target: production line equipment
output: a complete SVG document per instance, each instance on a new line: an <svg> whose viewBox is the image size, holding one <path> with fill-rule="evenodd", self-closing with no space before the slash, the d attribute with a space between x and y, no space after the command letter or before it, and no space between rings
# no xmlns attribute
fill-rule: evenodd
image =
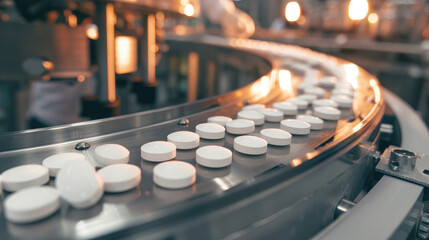
<svg viewBox="0 0 429 240"><path fill-rule="evenodd" d="M221 95L154 110L116 117L36 130L0 134L0 168L3 189L1 202L0 233L3 239L286 239L403 239L410 237L427 238L423 198L424 187L429 184L428 143L428 130L414 111L392 93L382 88L376 78L354 64L340 59L299 47L254 40L232 39L201 35L197 36L169 36L167 40L172 46L187 49L202 56L208 52L220 52L241 55L243 64L253 60L263 72L258 79L249 79L249 84Z"/></svg>

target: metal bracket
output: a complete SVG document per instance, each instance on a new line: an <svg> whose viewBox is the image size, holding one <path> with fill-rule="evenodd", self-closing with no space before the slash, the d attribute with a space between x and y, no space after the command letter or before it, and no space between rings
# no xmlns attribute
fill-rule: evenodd
<svg viewBox="0 0 429 240"><path fill-rule="evenodd" d="M382 155L380 160L376 167L376 171L384 174L388 175L421 185L425 187L429 187L429 156L421 156L407 150L395 146L391 146L386 149Z"/></svg>

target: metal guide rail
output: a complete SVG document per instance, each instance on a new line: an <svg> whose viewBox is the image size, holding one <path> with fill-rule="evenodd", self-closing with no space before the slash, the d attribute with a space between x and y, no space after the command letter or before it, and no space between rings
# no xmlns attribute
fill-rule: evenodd
<svg viewBox="0 0 429 240"><path fill-rule="evenodd" d="M46 219L30 224L16 224L8 222L2 214L0 218L0 232L3 239L14 238L48 239L122 237L130 233L151 229L158 225L184 221L190 216L198 213L205 214L216 212L216 209L242 202L253 194L273 187L273 178L279 183L289 181L310 171L316 171L319 165L338 155L360 144L376 130L384 111L384 104L378 80L354 64L322 54L298 47L253 40L225 39L208 36L185 38L170 37L170 41L185 45L207 47L246 52L271 63L271 71L248 85L221 96L157 110L101 120L37 130L12 133L0 136L0 142L13 141L15 146L0 153L0 173L12 167L28 163L41 164L43 159L55 153L72 152L76 144L83 141L92 145L85 154L91 158L94 148L102 144L115 143L120 144L130 150L130 163L140 167L142 171L142 180L138 187L124 193L105 193L101 201L89 209L77 210L63 202L60 210ZM225 138L218 140L200 140L200 147L210 145L224 146L233 152L231 166L219 169L211 169L198 165L195 160L196 149L188 150L177 150L176 160L188 162L196 167L197 173L196 183L187 188L176 190L165 189L154 184L152 180L152 170L156 164L140 159L140 146L151 141L167 140L167 134L181 130L194 131L197 124L206 122L208 117L218 115L228 116L234 119L245 104L260 103L270 107L275 103L294 97L301 93L300 84L326 76L332 76L341 82L351 84L354 89L354 100L352 109L341 109L341 119L337 121L325 121L324 128L303 136L293 135L290 146L283 147L269 146L266 154L255 156L246 155L233 150L234 135L227 133ZM266 122L249 135L260 136L261 129L270 128L280 128L280 123ZM302 110L298 114L313 114L312 107ZM190 120L188 125L177 124L183 119ZM237 230L232 230L214 238L224 237ZM11 193L3 192L2 202ZM206 232L200 236L214 237L214 235ZM353 160L343 170L353 166ZM371 148L371 141L364 151ZM53 177L48 185L54 185ZM47 143L39 146L37 141ZM295 116L285 116L285 118L295 118ZM237 226L238 231L245 226ZM22 139L23 147L18 146ZM332 94L328 91L327 98Z"/></svg>

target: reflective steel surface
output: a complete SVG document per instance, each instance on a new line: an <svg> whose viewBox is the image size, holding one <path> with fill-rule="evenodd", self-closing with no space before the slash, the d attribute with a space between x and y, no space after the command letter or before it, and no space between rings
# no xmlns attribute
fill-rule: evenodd
<svg viewBox="0 0 429 240"><path fill-rule="evenodd" d="M121 144L130 150L130 163L142 167L142 182L137 188L121 194L105 194L98 204L86 210L77 210L64 203L59 211L49 218L32 224L20 225L7 222L4 217L0 217L0 234L6 238L57 239L73 238L118 237L130 230L154 228L158 224L184 219L198 212L204 213L215 209L238 199L245 201L246 197L261 188L270 188L269 182L282 176L281 181L285 181L311 170L333 156L353 148L376 131L384 111L384 104L379 84L375 78L354 64L298 47L253 40L225 39L208 36L178 37L170 37L170 41L190 44L198 44L251 53L269 62L272 67L270 72L245 87L233 91L225 95L167 108L109 119L39 130L13 133L0 136L2 146L0 156L0 172L17 165L29 163L41 163L43 159L55 153L76 151L74 146L79 142L87 142L92 146L83 152L91 160L95 146L107 143ZM277 147L269 146L266 154L258 156L249 156L233 151L233 164L229 167L214 170L197 165L195 159L195 150L178 150L176 159L190 163L197 167L197 182L191 187L178 190L163 189L152 183L152 170L155 164L140 159L140 146L150 141L165 140L168 134L175 131L184 130L194 131L197 124L205 122L208 117L216 115L223 115L236 118L236 113L244 106L244 102L265 104L268 108L274 103L294 96L298 93L297 86L304 78L314 78L324 76L334 76L347 81L356 87L353 110L342 110L341 121L325 121L325 128L320 131L313 131L307 136L293 136L291 145L286 147ZM234 135L227 134L223 140L201 140L200 146L213 145L224 146L232 150ZM251 135L259 136L260 130L266 128L279 128L281 123L266 123L257 127ZM190 121L187 126L177 124L184 117ZM336 168L339 175L348 167ZM311 108L299 114L312 114ZM292 78L288 78L284 71L290 71ZM47 144L34 144L34 142L44 142ZM1 198L8 197L6 192ZM53 178L49 184L53 184Z"/></svg>

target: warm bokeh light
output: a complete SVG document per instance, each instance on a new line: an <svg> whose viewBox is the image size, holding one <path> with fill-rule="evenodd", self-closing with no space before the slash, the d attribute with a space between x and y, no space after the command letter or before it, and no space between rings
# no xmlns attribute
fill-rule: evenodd
<svg viewBox="0 0 429 240"><path fill-rule="evenodd" d="M93 40L97 40L99 36L98 29L97 25L93 24L90 24L87 28L86 33L87 37Z"/></svg>
<svg viewBox="0 0 429 240"><path fill-rule="evenodd" d="M369 8L369 5L367 0L351 0L349 6L348 13L351 20L361 20L363 19L367 16Z"/></svg>
<svg viewBox="0 0 429 240"><path fill-rule="evenodd" d="M376 80L372 79L370 81L370 85L373 89L374 90L375 100L377 103L380 102L381 98L380 89L378 85Z"/></svg>
<svg viewBox="0 0 429 240"><path fill-rule="evenodd" d="M296 167L302 164L302 160L298 158L295 158L297 159L293 159L291 162L291 166L293 167Z"/></svg>
<svg viewBox="0 0 429 240"><path fill-rule="evenodd" d="M128 36L119 36L115 38L115 70L117 74L122 74L129 73L137 71L137 42L136 38Z"/></svg>
<svg viewBox="0 0 429 240"><path fill-rule="evenodd" d="M258 100L266 96L267 96L270 91L272 86L273 86L270 80L270 77L264 75L260 81L256 81L252 86L250 92L251 90L251 94L255 96L255 100Z"/></svg>
<svg viewBox="0 0 429 240"><path fill-rule="evenodd" d="M379 18L377 14L376 13L372 13L370 14L369 14L368 18L368 22L374 24L378 22Z"/></svg>
<svg viewBox="0 0 429 240"><path fill-rule="evenodd" d="M300 18L301 14L301 9L299 3L295 1L294 1L287 3L287 4L285 8L285 17L288 22L295 22Z"/></svg>
<svg viewBox="0 0 429 240"><path fill-rule="evenodd" d="M85 81L85 79L86 79L84 75L78 75L77 77L77 81L81 83Z"/></svg>
<svg viewBox="0 0 429 240"><path fill-rule="evenodd" d="M43 64L43 66L46 70L47 71L52 71L54 69L54 65L53 62L49 61L43 61L42 66Z"/></svg>
<svg viewBox="0 0 429 240"><path fill-rule="evenodd" d="M357 89L358 87L358 81L359 69L356 64L350 63L348 64L344 64L344 67L343 65L346 75L346 80L352 85L354 89Z"/></svg>
<svg viewBox="0 0 429 240"><path fill-rule="evenodd" d="M292 79L291 72L288 70L280 70L279 73L279 82L280 88L290 96L292 95Z"/></svg>
<svg viewBox="0 0 429 240"><path fill-rule="evenodd" d="M73 28L77 27L78 24L76 15L70 14L72 15L70 15L67 17L69 26L72 28Z"/></svg>
<svg viewBox="0 0 429 240"><path fill-rule="evenodd" d="M195 12L194 7L192 4L187 4L184 9L184 14L187 16L193 16Z"/></svg>
<svg viewBox="0 0 429 240"><path fill-rule="evenodd" d="M264 78L263 76L261 80L260 91L261 95L265 96L269 93L270 89L270 78L266 76L264 76Z"/></svg>

